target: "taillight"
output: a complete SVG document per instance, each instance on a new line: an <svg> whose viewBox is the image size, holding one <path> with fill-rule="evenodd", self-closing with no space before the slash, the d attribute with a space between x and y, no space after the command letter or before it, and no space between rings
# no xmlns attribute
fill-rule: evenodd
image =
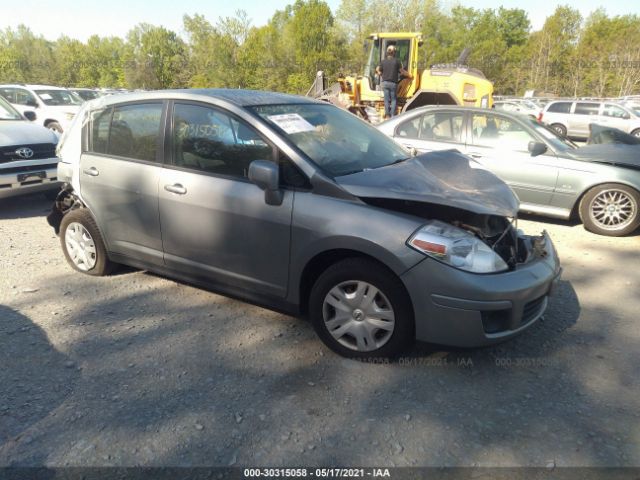
<svg viewBox="0 0 640 480"><path fill-rule="evenodd" d="M542 122L543 115L543 111L540 111L538 116L537 118L538 122Z"/></svg>

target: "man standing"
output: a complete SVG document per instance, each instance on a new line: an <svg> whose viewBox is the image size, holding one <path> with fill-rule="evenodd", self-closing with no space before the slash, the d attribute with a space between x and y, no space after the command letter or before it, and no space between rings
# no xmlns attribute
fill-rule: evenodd
<svg viewBox="0 0 640 480"><path fill-rule="evenodd" d="M377 66L376 71L381 77L381 86L383 90L385 109L385 119L395 116L397 107L397 89L401 74L402 75L410 78L410 74L404 69L402 63L395 57L396 51L395 46L389 45L386 51L386 58Z"/></svg>

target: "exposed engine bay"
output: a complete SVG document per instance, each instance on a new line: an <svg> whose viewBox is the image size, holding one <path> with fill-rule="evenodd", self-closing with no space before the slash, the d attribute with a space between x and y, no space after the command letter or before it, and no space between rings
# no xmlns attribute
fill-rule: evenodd
<svg viewBox="0 0 640 480"><path fill-rule="evenodd" d="M546 256L543 236L536 237L520 234L517 228L517 218L510 218L496 215L478 214L457 208L412 201L380 198L361 198L364 202L370 205L419 217L429 220L439 220L445 222L469 232L484 242L500 256L511 269L515 269L517 264L524 264L535 258L540 258Z"/></svg>

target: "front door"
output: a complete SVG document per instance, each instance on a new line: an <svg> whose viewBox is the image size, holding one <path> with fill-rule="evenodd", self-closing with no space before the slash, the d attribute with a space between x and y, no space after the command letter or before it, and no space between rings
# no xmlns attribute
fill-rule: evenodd
<svg viewBox="0 0 640 480"><path fill-rule="evenodd" d="M286 190L281 205L266 205L263 191L247 179L249 164L254 160L274 160L275 149L248 124L226 111L204 104L176 102L173 107L171 137L172 166L164 171L160 179L159 199L163 246L167 266L226 285L278 297L285 297L288 277L291 220L294 191Z"/></svg>
<svg viewBox="0 0 640 480"><path fill-rule="evenodd" d="M537 205L549 205L556 185L559 171L556 162L556 157L550 152L535 157L531 156L528 150L528 142L537 140L516 120L501 115L490 113L472 113L471 118L471 131L465 152L490 171L506 182L514 191L522 203Z"/></svg>
<svg viewBox="0 0 640 480"><path fill-rule="evenodd" d="M162 169L162 129L163 103L130 104L93 112L88 127L88 145L80 159L80 191L82 198L95 217L110 251L159 264L163 264L158 207L158 183Z"/></svg>

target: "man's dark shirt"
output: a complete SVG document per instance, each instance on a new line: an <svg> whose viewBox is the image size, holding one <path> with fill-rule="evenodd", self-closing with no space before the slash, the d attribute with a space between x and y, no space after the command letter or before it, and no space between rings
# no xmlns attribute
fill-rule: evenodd
<svg viewBox="0 0 640 480"><path fill-rule="evenodd" d="M402 68L402 64L397 58L393 57L387 57L381 62L380 67L382 71L382 76L381 80L389 82L398 83L399 79L399 72Z"/></svg>

